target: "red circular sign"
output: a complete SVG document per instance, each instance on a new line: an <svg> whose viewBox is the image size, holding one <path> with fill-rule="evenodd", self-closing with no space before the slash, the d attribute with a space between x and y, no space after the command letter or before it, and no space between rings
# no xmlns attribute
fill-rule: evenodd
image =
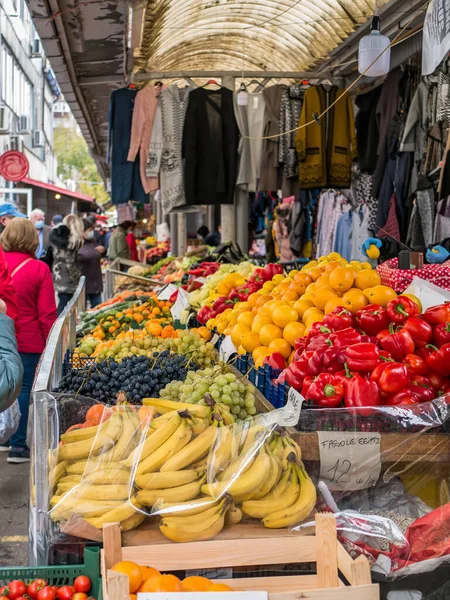
<svg viewBox="0 0 450 600"><path fill-rule="evenodd" d="M4 153L0 156L0 175L3 176L6 180L16 182L20 181L27 176L29 169L29 164L28 160L24 154L18 151L11 150Z"/></svg>

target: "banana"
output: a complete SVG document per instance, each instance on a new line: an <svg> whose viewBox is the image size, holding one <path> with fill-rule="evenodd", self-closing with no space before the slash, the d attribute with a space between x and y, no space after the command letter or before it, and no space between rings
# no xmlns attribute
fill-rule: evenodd
<svg viewBox="0 0 450 600"><path fill-rule="evenodd" d="M300 482L300 492L295 502L290 506L273 512L267 515L263 520L264 526L268 528L283 528L300 522L309 516L315 505L316 501L316 489L312 481L304 469L295 464L293 469L296 469Z"/></svg>
<svg viewBox="0 0 450 600"><path fill-rule="evenodd" d="M201 524L191 525L176 524L168 523L163 519L160 525L160 531L169 539L175 542L185 543L184 542L208 540L214 538L224 528L225 511L219 511L214 515L203 521Z"/></svg>
<svg viewBox="0 0 450 600"><path fill-rule="evenodd" d="M241 439L242 449L240 450L240 454L244 455L250 452L252 454L262 446L264 442L265 436L263 434L267 428L263 425L253 425L247 430L245 429L243 430Z"/></svg>
<svg viewBox="0 0 450 600"><path fill-rule="evenodd" d="M252 500L258 500L266 496L275 486L278 482L282 474L281 463L275 456L270 456L271 466L269 474L266 480L260 490L252 496Z"/></svg>
<svg viewBox="0 0 450 600"><path fill-rule="evenodd" d="M111 500L105 501L94 501L92 500L84 501L69 495L69 496L62 498L60 502L55 507L51 512L51 516L53 520L58 520L69 519L72 514L77 514L84 517L99 517L109 512L117 506L121 505L122 501L115 501Z"/></svg>
<svg viewBox="0 0 450 600"><path fill-rule="evenodd" d="M279 510L288 508L294 504L298 497L300 490L297 481L297 475L292 473L292 480L290 472L285 474L277 486L273 490L273 491L260 500L251 500L242 503L242 511L247 515L254 518L261 519L272 513Z"/></svg>
<svg viewBox="0 0 450 600"><path fill-rule="evenodd" d="M145 519L147 515L140 513L136 512L136 513L127 519L126 519L120 523L121 529L124 532L129 531L135 529L141 525Z"/></svg>
<svg viewBox="0 0 450 600"><path fill-rule="evenodd" d="M100 469L96 471L88 474L83 477L83 483L87 483L97 485L124 484L129 484L130 480L130 471L119 469L121 470L106 470Z"/></svg>
<svg viewBox="0 0 450 600"><path fill-rule="evenodd" d="M58 483L57 489L56 491L57 495L63 494L68 492L74 488L79 485L79 482L68 482L64 483Z"/></svg>
<svg viewBox="0 0 450 600"><path fill-rule="evenodd" d="M192 420L192 429L194 436L197 436L201 434L208 426L208 420L204 418L193 417Z"/></svg>
<svg viewBox="0 0 450 600"><path fill-rule="evenodd" d="M99 428L99 424L93 427L76 429L65 433L61 435L61 440L65 443L72 443L89 439L95 436Z"/></svg>
<svg viewBox="0 0 450 600"><path fill-rule="evenodd" d="M81 498L88 500L124 500L128 498L129 494L129 486L124 484L108 485L100 485L80 484L80 488L77 495Z"/></svg>
<svg viewBox="0 0 450 600"><path fill-rule="evenodd" d="M155 452L166 442L168 441L181 424L181 418L176 412L170 419L166 421L162 427L156 431L141 444L136 449L125 462L126 467L131 468L136 461L140 461L141 462L150 455Z"/></svg>
<svg viewBox="0 0 450 600"><path fill-rule="evenodd" d="M99 459L92 459L80 461L73 463L69 464L66 468L67 474L75 474L86 475L90 473L94 472L98 469L115 471L120 470L127 470L122 462L107 462L100 457Z"/></svg>
<svg viewBox="0 0 450 600"><path fill-rule="evenodd" d="M290 461L295 459L296 454L296 450L292 444L291 446L291 442L290 438L282 438L283 448L283 452L281 460L283 470L287 469Z"/></svg>
<svg viewBox="0 0 450 600"><path fill-rule="evenodd" d="M159 470L166 462L172 454L173 450L185 437L187 423L185 419L182 419L174 433L156 450L139 463L136 471L136 475L139 475ZM152 440L154 436L152 436L147 440ZM175 469L167 469L171 471Z"/></svg>
<svg viewBox="0 0 450 600"><path fill-rule="evenodd" d="M52 509L55 506L62 500L63 496L58 496L54 495L50 500L49 505Z"/></svg>
<svg viewBox="0 0 450 600"><path fill-rule="evenodd" d="M236 507L233 503L230 507L226 513L225 520L225 524L227 525L231 525L239 523L242 520L243 514L240 508Z"/></svg>
<svg viewBox="0 0 450 600"><path fill-rule="evenodd" d="M128 458L136 448L138 441L137 435L140 430L140 421L137 413L133 410L128 409L121 413L123 424L123 428L119 439L112 452L112 462L118 462Z"/></svg>
<svg viewBox="0 0 450 600"><path fill-rule="evenodd" d="M207 509L218 504L220 500L207 496L195 500L184 502L164 502L157 506L158 510L153 513L163 516L186 516L195 515L203 512Z"/></svg>
<svg viewBox="0 0 450 600"><path fill-rule="evenodd" d="M205 510L199 513L194 514L189 516L182 513L178 516L167 515L162 515L165 522L175 525L196 525L201 523L222 509L223 505L228 500L224 499L218 504L211 506Z"/></svg>
<svg viewBox="0 0 450 600"><path fill-rule="evenodd" d="M72 475L67 475L63 477L59 480L58 485L61 486L62 484L71 483L76 483L74 484L80 483L82 479L82 475L78 475L70 474Z"/></svg>
<svg viewBox="0 0 450 600"><path fill-rule="evenodd" d="M204 476L196 481L178 487L155 490L141 490L136 495L136 501L141 504L147 506L153 506L159 499L163 502L182 502L196 498L199 494L204 480Z"/></svg>
<svg viewBox="0 0 450 600"><path fill-rule="evenodd" d="M229 426L234 424L235 423L235 419L233 415L231 413L228 406L224 404L219 403L217 406L217 410L221 417L222 417L223 423L225 426Z"/></svg>
<svg viewBox="0 0 450 600"><path fill-rule="evenodd" d="M210 426L197 437L163 464L160 469L162 472L169 471L175 471L180 470L203 457L203 456L209 452L215 441L218 431L217 427Z"/></svg>
<svg viewBox="0 0 450 600"><path fill-rule="evenodd" d="M183 471L165 472L163 473L159 472L146 474L137 476L135 482L138 488L149 490L158 489L163 489L176 487L190 483L198 478L198 473L194 470L181 470Z"/></svg>
<svg viewBox="0 0 450 600"><path fill-rule="evenodd" d="M95 438L91 438L81 441L63 445L58 448L58 455L60 460L69 460L73 461L81 459L87 458L91 455L93 456L104 452L113 446L119 438L122 430L122 419L120 414L116 413L107 421L99 429Z"/></svg>
<svg viewBox="0 0 450 600"><path fill-rule="evenodd" d="M251 454L247 454L245 455L241 455L230 463L229 466L216 478L220 481L226 481L234 479L243 475L253 464L257 455ZM236 444L236 438L235 441Z"/></svg>
<svg viewBox="0 0 450 600"><path fill-rule="evenodd" d="M66 473L68 465L68 461L62 461L55 466L50 473L49 478L49 485L51 489Z"/></svg>
<svg viewBox="0 0 450 600"><path fill-rule="evenodd" d="M137 508L140 508L140 505L136 503L135 499L133 497L131 502L128 500L116 507L111 509L100 517L96 519L95 527L100 528L104 524L108 523L121 522L131 517L137 512Z"/></svg>
<svg viewBox="0 0 450 600"><path fill-rule="evenodd" d="M293 452L296 454L297 460L299 463L301 461L302 455L301 448L297 442L292 438L289 436L288 438L290 443L293 448Z"/></svg>
<svg viewBox="0 0 450 600"><path fill-rule="evenodd" d="M144 406L150 406L156 409L159 413L164 414L168 412L188 410L191 416L194 416L202 418L208 417L210 413L210 409L209 407L196 404L191 404L159 398L144 398L142 402Z"/></svg>
<svg viewBox="0 0 450 600"><path fill-rule="evenodd" d="M193 435L193 430L191 425L189 421L186 421L185 426L185 431L183 437L174 445L170 454L168 458L170 458L173 456L183 448L190 442Z"/></svg>
<svg viewBox="0 0 450 600"><path fill-rule="evenodd" d="M262 452L258 456L251 467L243 474L232 480L223 481L210 484L203 485L201 491L206 494L210 495L214 497L218 497L227 491L234 499L239 499L260 487L267 477L270 464L270 459L266 453Z"/></svg>
<svg viewBox="0 0 450 600"><path fill-rule="evenodd" d="M235 439L231 428L227 427L222 427L219 431L213 451L208 454L207 461L207 481L215 481L217 473L229 464L230 461L233 454L233 443Z"/></svg>

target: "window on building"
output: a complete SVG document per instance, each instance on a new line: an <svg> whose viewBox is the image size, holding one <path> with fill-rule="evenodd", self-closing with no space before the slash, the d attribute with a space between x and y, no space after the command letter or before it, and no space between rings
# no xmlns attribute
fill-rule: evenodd
<svg viewBox="0 0 450 600"><path fill-rule="evenodd" d="M1 65L0 69L1 73L1 100L19 117L24 116L28 117L30 127L33 127L33 88L17 60L3 40L2 43Z"/></svg>

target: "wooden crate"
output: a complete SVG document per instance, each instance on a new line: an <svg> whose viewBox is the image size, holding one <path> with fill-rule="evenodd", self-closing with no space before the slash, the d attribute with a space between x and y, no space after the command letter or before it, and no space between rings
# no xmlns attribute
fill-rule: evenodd
<svg viewBox="0 0 450 600"><path fill-rule="evenodd" d="M211 541L174 544L168 540L165 544L121 547L120 525L116 523L103 526L102 572L104 600L129 600L128 578L111 570L112 565L121 560L130 560L139 564L155 567L163 572L169 571L226 567L274 565L302 563L316 563L317 575L236 578L221 580L237 591L267 591L271 600L379 600L379 585L371 583L370 567L367 559L361 556L354 561L337 540L335 516L328 514L316 514L316 534L310 536L286 535L280 530L277 535L271 535L264 541L260 538L232 539L216 539ZM339 575L340 571L350 585L345 585Z"/></svg>

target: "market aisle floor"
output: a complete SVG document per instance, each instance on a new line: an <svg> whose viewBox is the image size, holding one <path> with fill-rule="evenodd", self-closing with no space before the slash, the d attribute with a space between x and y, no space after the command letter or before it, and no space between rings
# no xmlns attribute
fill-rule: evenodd
<svg viewBox="0 0 450 600"><path fill-rule="evenodd" d="M30 463L13 465L6 463L7 453L3 451L0 456L0 566L19 566L28 565L28 503L29 493L28 484Z"/></svg>

